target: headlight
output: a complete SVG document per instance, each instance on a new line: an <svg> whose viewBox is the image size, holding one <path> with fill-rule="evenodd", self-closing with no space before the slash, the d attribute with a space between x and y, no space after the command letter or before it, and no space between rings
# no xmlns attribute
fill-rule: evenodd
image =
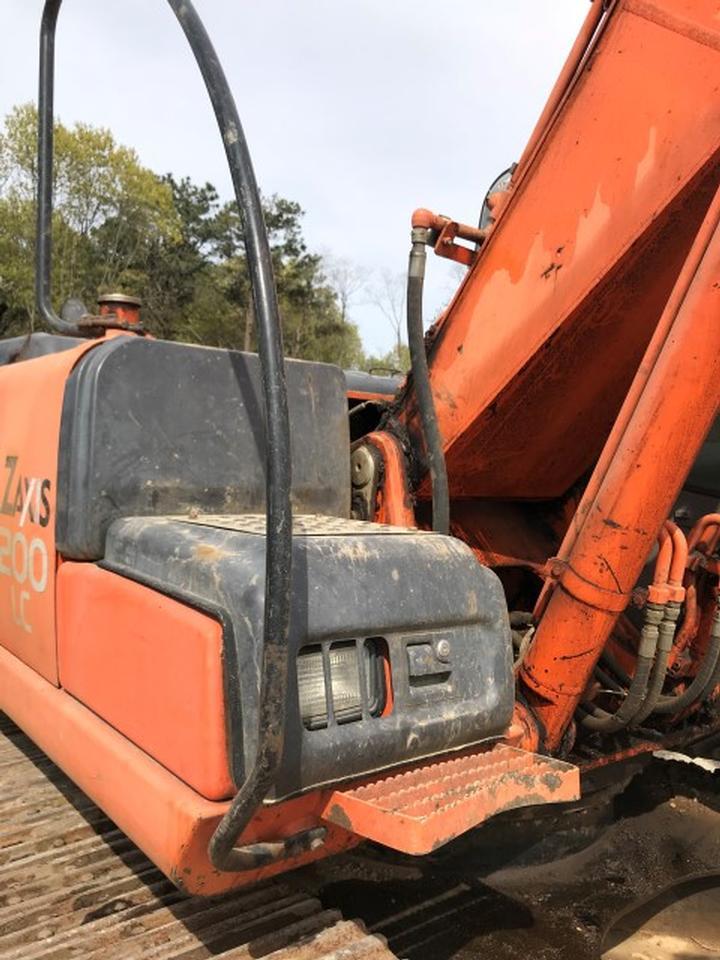
<svg viewBox="0 0 720 960"><path fill-rule="evenodd" d="M363 719L363 707L368 716L380 716L385 703L385 677L382 641L368 640L364 641L345 641L305 647L299 653L297 663L298 687L301 716L306 729L327 728L329 721L329 688L335 722L341 724Z"/></svg>

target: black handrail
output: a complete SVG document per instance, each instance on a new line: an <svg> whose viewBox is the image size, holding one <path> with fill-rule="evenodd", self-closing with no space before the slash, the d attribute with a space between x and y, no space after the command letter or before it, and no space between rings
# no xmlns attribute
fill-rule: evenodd
<svg viewBox="0 0 720 960"><path fill-rule="evenodd" d="M281 330L270 250L259 193L245 137L227 79L203 24L190 0L167 0L185 34L204 79L220 129L243 226L258 335L266 424L266 564L263 653L261 671L258 744L254 765L209 842L209 857L218 870L239 871L257 866L258 861L281 857L289 846L315 845L321 838L315 831L279 844L260 844L235 849L236 841L273 785L283 754L286 716L292 546L291 475L290 436ZM36 277L38 307L49 325L64 333L77 333L81 330L56 316L50 303L52 230L54 42L57 19L62 0L46 0L41 25L38 160L38 223Z"/></svg>

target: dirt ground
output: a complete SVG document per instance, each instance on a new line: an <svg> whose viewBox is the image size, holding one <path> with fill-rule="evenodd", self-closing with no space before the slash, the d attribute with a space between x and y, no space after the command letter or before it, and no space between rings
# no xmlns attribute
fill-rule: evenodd
<svg viewBox="0 0 720 960"><path fill-rule="evenodd" d="M298 882L314 887L326 907L339 907L347 917L361 917L371 931L383 934L398 957L408 960L598 960L706 960L720 957L720 773L708 773L679 763L653 760L619 794L607 788L578 806L538 817L515 816L497 820L424 860L400 857L370 846L297 875Z"/></svg>

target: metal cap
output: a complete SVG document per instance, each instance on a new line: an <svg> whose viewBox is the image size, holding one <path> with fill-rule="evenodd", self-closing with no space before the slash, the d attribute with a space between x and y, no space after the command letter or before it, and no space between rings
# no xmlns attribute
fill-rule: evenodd
<svg viewBox="0 0 720 960"><path fill-rule="evenodd" d="M120 292L104 294L100 295L97 301L99 305L108 304L123 304L138 308L142 307L142 300L137 297Z"/></svg>

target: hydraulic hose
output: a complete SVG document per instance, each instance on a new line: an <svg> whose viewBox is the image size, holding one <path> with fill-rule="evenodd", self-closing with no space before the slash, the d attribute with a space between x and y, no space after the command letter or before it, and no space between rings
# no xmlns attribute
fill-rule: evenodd
<svg viewBox="0 0 720 960"><path fill-rule="evenodd" d="M412 230L412 245L409 258L407 293L407 328L413 380L427 456L432 488L432 526L435 531L445 534L449 533L449 487L442 438L440 433L430 381L424 338L423 311L423 292L426 261L426 248L429 232L426 228L414 226Z"/></svg>
<svg viewBox="0 0 720 960"><path fill-rule="evenodd" d="M641 708L647 693L649 678L654 664L659 637L659 625L663 618L664 612L663 605L648 603L645 608L645 619L641 633L636 669L624 701L615 713L610 713L586 703L585 707L588 713L581 718L581 722L587 729L608 734L616 732L628 726Z"/></svg>
<svg viewBox="0 0 720 960"><path fill-rule="evenodd" d="M683 583L688 557L688 542L682 530L672 520L666 520L659 537L660 545L653 582L650 588L650 596L669 593L671 598L664 602L664 615L659 627L659 638L655 661L644 701L639 710L629 725L636 728L647 719L660 701L674 642L678 622L682 608L682 602L686 595ZM669 562L664 550L668 544L670 549Z"/></svg>
<svg viewBox="0 0 720 960"><path fill-rule="evenodd" d="M720 684L720 654L719 654L713 674L698 699L701 703L711 698L714 692Z"/></svg>
<svg viewBox="0 0 720 960"><path fill-rule="evenodd" d="M716 668L720 659L720 600L714 612L708 649L695 677L683 693L675 696L662 697L653 711L656 714L674 714L690 706L705 695L715 674Z"/></svg>
<svg viewBox="0 0 720 960"><path fill-rule="evenodd" d="M632 719L630 726L635 727L640 726L651 714L660 700L665 679L676 628L682 605L674 601L669 601L665 606L663 619L659 625L659 638L656 656L645 698L639 710Z"/></svg>
<svg viewBox="0 0 720 960"><path fill-rule="evenodd" d="M257 325L265 415L266 445L266 566L263 647L260 682L257 751L253 767L210 840L209 856L217 870L242 871L322 842L323 827L276 843L263 843L235 850L236 841L273 784L283 754L288 680L288 639L290 606L292 538L290 434L280 320L267 232L252 163L234 99L215 50L191 0L168 0L191 48L205 82L223 140L237 203L241 214ZM40 53L38 163L38 224L36 278L37 303L46 322L64 334L81 332L55 315L50 303L53 152L54 43L57 20L62 0L46 0L41 24Z"/></svg>
<svg viewBox="0 0 720 960"><path fill-rule="evenodd" d="M590 729L614 732L623 727L636 727L642 724L661 701L663 687L671 654L677 624L682 607L681 599L684 592L682 581L688 554L688 548L685 536L676 524L668 519L661 529L658 538L659 546L649 600L646 606L645 621L641 635L638 665L632 681L608 651L601 658L629 689L622 707L613 715L587 704L582 722ZM648 657L652 661L649 677L645 676ZM674 599L665 599L669 590ZM599 667L595 673L601 680Z"/></svg>

